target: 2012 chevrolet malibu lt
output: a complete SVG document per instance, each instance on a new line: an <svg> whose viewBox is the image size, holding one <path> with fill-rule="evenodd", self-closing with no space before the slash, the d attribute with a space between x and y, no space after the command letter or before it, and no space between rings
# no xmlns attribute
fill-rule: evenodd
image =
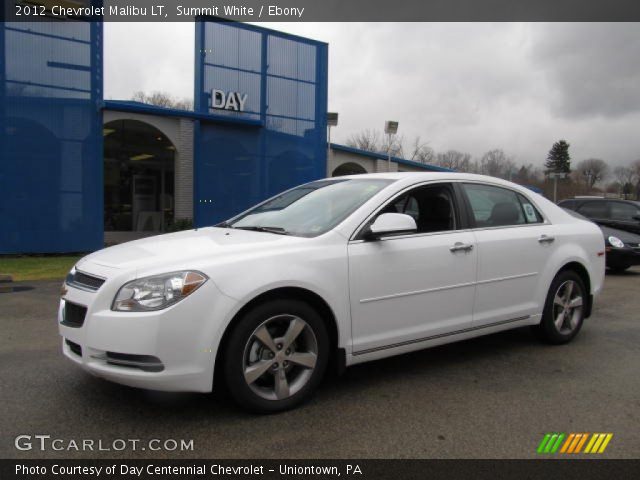
<svg viewBox="0 0 640 480"><path fill-rule="evenodd" d="M476 336L529 325L546 341L557 345L571 341L590 314L594 297L602 288L605 266L605 244L598 226L572 216L543 197L510 182L484 176L456 173L390 173L342 177L313 182L288 190L219 225L139 240L99 251L82 258L70 272L63 286L58 318L65 356L96 376L130 386L169 391L211 392L215 376L239 404L254 411L271 412L293 407L310 396L329 367L338 368Z"/></svg>

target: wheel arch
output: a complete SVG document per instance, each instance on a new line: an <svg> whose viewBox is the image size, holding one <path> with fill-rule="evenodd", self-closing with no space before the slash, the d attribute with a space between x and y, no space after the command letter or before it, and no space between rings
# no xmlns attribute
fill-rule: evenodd
<svg viewBox="0 0 640 480"><path fill-rule="evenodd" d="M289 287L279 287L268 290L259 294L247 302L239 309L225 328L218 345L215 359L214 382L222 378L219 371L222 365L222 357L230 334L246 312L259 305L277 299L294 299L302 301L308 304L318 312L326 325L330 342L329 349L330 353L329 366L340 373L345 368L346 356L345 350L339 347L339 332L336 317L328 302L320 295L308 289L301 287L287 286Z"/></svg>

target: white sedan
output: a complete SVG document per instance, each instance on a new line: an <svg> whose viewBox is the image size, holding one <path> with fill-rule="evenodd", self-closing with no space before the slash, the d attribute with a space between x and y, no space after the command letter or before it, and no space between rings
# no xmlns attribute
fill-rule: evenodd
<svg viewBox="0 0 640 480"><path fill-rule="evenodd" d="M457 173L391 173L342 177L317 181L291 189L217 226L153 237L101 250L79 260L64 283L58 318L65 356L96 376L127 385L158 390L210 392L216 377L238 403L252 411L271 412L291 408L310 396L329 367L340 369L350 365L528 325L548 342L559 344L571 341L591 312L594 296L602 289L605 267L605 244L598 226L570 215L541 196L515 184L490 177Z"/></svg>

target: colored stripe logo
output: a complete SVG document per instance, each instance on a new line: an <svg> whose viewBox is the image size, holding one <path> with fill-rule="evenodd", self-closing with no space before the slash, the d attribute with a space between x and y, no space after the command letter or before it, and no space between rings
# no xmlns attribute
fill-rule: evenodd
<svg viewBox="0 0 640 480"><path fill-rule="evenodd" d="M580 453L591 454L602 454L607 447L613 436L613 433L595 433L591 434L587 433L547 433L544 436L537 449L537 454L576 454Z"/></svg>

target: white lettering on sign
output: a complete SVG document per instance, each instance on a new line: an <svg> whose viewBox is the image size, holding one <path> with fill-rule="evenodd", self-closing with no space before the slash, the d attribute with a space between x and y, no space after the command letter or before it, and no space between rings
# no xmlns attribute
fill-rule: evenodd
<svg viewBox="0 0 640 480"><path fill-rule="evenodd" d="M248 97L248 94L237 92L227 92L217 89L212 89L211 96L211 107L215 109L222 109L242 112L244 110L246 101Z"/></svg>

